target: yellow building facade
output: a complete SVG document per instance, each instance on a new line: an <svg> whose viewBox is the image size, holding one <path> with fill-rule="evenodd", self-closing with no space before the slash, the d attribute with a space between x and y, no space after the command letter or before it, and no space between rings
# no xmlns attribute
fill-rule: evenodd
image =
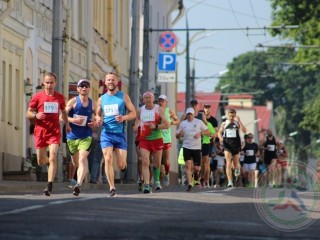
<svg viewBox="0 0 320 240"><path fill-rule="evenodd" d="M102 93L102 84L106 72L115 71L121 76L121 90L125 92L129 91L130 50L132 15L132 0L5 0L0 0L0 137L0 181L4 172L21 171L23 163L35 152L32 131L32 126L25 116L28 104L33 94L42 89L42 79L45 73L52 70L52 53L53 5L53 1L60 1L62 5L63 34L61 39L63 46L63 68L62 79L58 79L62 85L61 91L67 99L75 92L72 88L79 79L86 78L91 81L91 91L90 96L95 102ZM179 0L150 0L150 28L170 28L172 21L171 13L178 9ZM150 69L149 80L155 82L156 70L156 61L159 50L158 41L159 33L153 33L150 37ZM133 0L140 1L141 7L140 11L141 21L139 55L139 72L142 68L143 0ZM175 103L174 83L169 86L162 86L169 92L161 92L173 98L171 102ZM174 157L171 169L177 170Z"/></svg>
<svg viewBox="0 0 320 240"><path fill-rule="evenodd" d="M0 70L0 100L1 104L0 113L1 120L0 125L1 136L0 141L0 172L21 171L23 163L30 153L35 151L29 121L24 117L32 94L40 90L44 73L51 71L52 51L52 1L42 0L35 1L25 0L11 0L9 1L0 1L0 57L1 61ZM131 1L98 0L92 1L78 1L64 0L63 5L63 21L64 25L63 44L63 92L67 99L70 92L69 85L78 82L82 78L87 78L92 82L91 97L95 102L101 93L102 89L99 81L104 79L105 72L115 71L122 76L122 90L127 91L128 87L130 45L130 7Z"/></svg>

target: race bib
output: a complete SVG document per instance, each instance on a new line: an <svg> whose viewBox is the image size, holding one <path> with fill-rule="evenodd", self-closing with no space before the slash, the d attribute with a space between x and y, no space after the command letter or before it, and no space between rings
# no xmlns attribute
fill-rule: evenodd
<svg viewBox="0 0 320 240"><path fill-rule="evenodd" d="M254 156L254 150L246 150L246 156Z"/></svg>
<svg viewBox="0 0 320 240"><path fill-rule="evenodd" d="M118 104L111 104L109 105L104 105L104 116L115 116L119 115L119 111Z"/></svg>
<svg viewBox="0 0 320 240"><path fill-rule="evenodd" d="M82 123L82 124L73 123L76 125L81 126L86 126L87 120L88 117L86 116L74 114L73 117L74 118L83 118L84 119Z"/></svg>
<svg viewBox="0 0 320 240"><path fill-rule="evenodd" d="M275 151L275 145L267 145L267 150L270 151Z"/></svg>
<svg viewBox="0 0 320 240"><path fill-rule="evenodd" d="M44 102L44 113L58 113L58 102Z"/></svg>
<svg viewBox="0 0 320 240"><path fill-rule="evenodd" d="M228 129L224 130L226 131L226 137L229 138L236 138L237 134L237 131L234 129Z"/></svg>
<svg viewBox="0 0 320 240"><path fill-rule="evenodd" d="M142 112L140 117L143 122L148 122L152 121L151 122L155 121L155 116L154 112Z"/></svg>

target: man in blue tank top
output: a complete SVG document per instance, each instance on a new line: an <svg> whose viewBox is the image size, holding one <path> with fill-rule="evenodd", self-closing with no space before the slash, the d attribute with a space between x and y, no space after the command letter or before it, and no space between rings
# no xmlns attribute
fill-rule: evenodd
<svg viewBox="0 0 320 240"><path fill-rule="evenodd" d="M77 85L77 90L79 95L69 100L66 107L66 110L68 114L68 120L70 124L72 131L67 134L67 148L70 153L72 160L73 165L77 168L77 183L73 189L73 195L78 196L80 192L82 183L88 171L88 156L90 151L92 138L92 127L96 126L96 122L92 121L92 116L95 111L95 105L92 101L88 96L89 94L90 84L87 79L80 79Z"/></svg>
<svg viewBox="0 0 320 240"><path fill-rule="evenodd" d="M105 84L107 88L107 92L98 99L97 106L97 114L96 119L99 126L102 126L101 138L100 138L103 154L105 161L105 170L110 189L110 192L108 196L113 197L112 196L116 195L116 190L114 182L113 153L114 150L117 160L117 164L121 171L125 171L127 167L127 146L125 128L125 121L133 120L136 116L136 111L129 96L118 90L119 76L115 73L111 72L106 74L105 79Z"/></svg>

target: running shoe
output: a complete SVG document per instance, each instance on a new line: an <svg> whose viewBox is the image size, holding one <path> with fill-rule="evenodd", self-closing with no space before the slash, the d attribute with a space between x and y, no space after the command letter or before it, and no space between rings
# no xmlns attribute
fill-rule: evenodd
<svg viewBox="0 0 320 240"><path fill-rule="evenodd" d="M235 169L234 174L237 178L240 174L240 169Z"/></svg>
<svg viewBox="0 0 320 240"><path fill-rule="evenodd" d="M168 175L164 174L163 179L163 184L165 187L169 186L170 182L169 173Z"/></svg>
<svg viewBox="0 0 320 240"><path fill-rule="evenodd" d="M156 185L155 190L161 190L162 188L161 184L159 183L161 182L156 182Z"/></svg>
<svg viewBox="0 0 320 240"><path fill-rule="evenodd" d="M116 189L112 188L114 189L111 189L109 194L108 197L112 197L116 195Z"/></svg>
<svg viewBox="0 0 320 240"><path fill-rule="evenodd" d="M186 190L186 191L190 192L193 191L193 188L191 184L189 184Z"/></svg>
<svg viewBox="0 0 320 240"><path fill-rule="evenodd" d="M149 184L146 184L143 189L143 193L146 194L152 193L151 192L151 188Z"/></svg>
<svg viewBox="0 0 320 240"><path fill-rule="evenodd" d="M232 188L233 187L233 183L231 182L229 182L227 186L227 188Z"/></svg>
<svg viewBox="0 0 320 240"><path fill-rule="evenodd" d="M51 195L52 190L52 186L48 184L47 189L46 187L43 191L44 195L49 196Z"/></svg>
<svg viewBox="0 0 320 240"><path fill-rule="evenodd" d="M51 192L47 189L49 188L45 188L43 191L44 195L49 196L51 195Z"/></svg>
<svg viewBox="0 0 320 240"><path fill-rule="evenodd" d="M139 186L138 190L141 191L143 190L143 181L139 180L138 181L138 186Z"/></svg>
<svg viewBox="0 0 320 240"><path fill-rule="evenodd" d="M240 169L235 169L234 172L235 177L237 178L235 180L237 183L238 179L239 175L240 177Z"/></svg>
<svg viewBox="0 0 320 240"><path fill-rule="evenodd" d="M200 181L197 181L193 179L192 182L192 186L198 186L196 187L201 188L201 186Z"/></svg>
<svg viewBox="0 0 320 240"><path fill-rule="evenodd" d="M76 184L73 189L73 194L74 196L78 196L81 190L80 186L77 184Z"/></svg>

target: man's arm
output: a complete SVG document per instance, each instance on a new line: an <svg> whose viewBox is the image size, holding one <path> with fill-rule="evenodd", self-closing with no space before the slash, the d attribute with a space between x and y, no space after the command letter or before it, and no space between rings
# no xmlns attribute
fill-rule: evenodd
<svg viewBox="0 0 320 240"><path fill-rule="evenodd" d="M128 111L128 113L126 115L122 116L122 119L123 120L119 122L126 121L132 120L136 118L136 111L134 105L133 105L131 100L129 96L127 95L129 94L125 94L124 97L125 104Z"/></svg>
<svg viewBox="0 0 320 240"><path fill-rule="evenodd" d="M136 116L133 128L134 133L135 132L137 132L140 124L140 109L138 109L136 113Z"/></svg>
<svg viewBox="0 0 320 240"><path fill-rule="evenodd" d="M68 115L66 109L62 110L61 111L61 116L63 120L64 124L65 122L66 128L66 132L68 132L66 133L71 132L71 128L69 124L68 117Z"/></svg>
<svg viewBox="0 0 320 240"><path fill-rule="evenodd" d="M171 125L179 125L180 122L174 111L170 109L169 111L170 113L170 118L174 121L171 121Z"/></svg>
<svg viewBox="0 0 320 240"><path fill-rule="evenodd" d="M26 116L29 120L36 119L36 113L37 115L36 109L30 108L30 107L27 109Z"/></svg>
<svg viewBox="0 0 320 240"><path fill-rule="evenodd" d="M96 112L95 118L97 123L97 124L99 127L102 126L102 114L101 101L101 97L97 100L96 109L97 107Z"/></svg>
<svg viewBox="0 0 320 240"><path fill-rule="evenodd" d="M224 132L225 126L225 122L223 122L220 127L218 131L218 137L220 142L224 141L223 140L223 136L222 136Z"/></svg>
<svg viewBox="0 0 320 240"><path fill-rule="evenodd" d="M247 130L245 126L243 125L242 121L241 121L239 116L236 116L236 120L238 121L239 125L239 127L244 134L246 134Z"/></svg>
<svg viewBox="0 0 320 240"><path fill-rule="evenodd" d="M162 121L161 124L157 125L156 128L161 129L165 129L169 128L170 124L166 117L165 118L164 109L161 107L159 107L158 110L160 117Z"/></svg>

